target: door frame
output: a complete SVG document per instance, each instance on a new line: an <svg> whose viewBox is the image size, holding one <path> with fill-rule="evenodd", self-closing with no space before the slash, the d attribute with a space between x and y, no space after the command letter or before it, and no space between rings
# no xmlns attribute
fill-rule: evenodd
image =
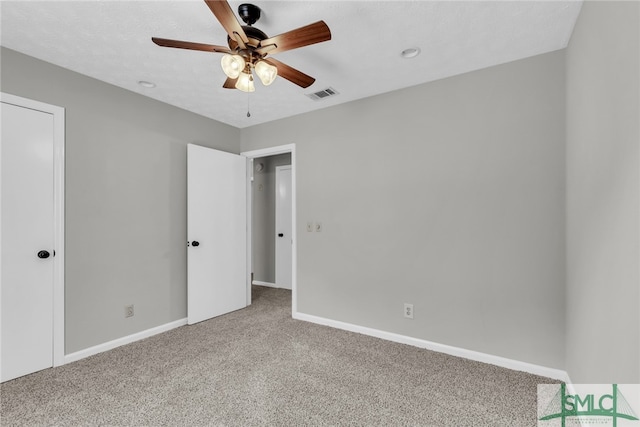
<svg viewBox="0 0 640 427"><path fill-rule="evenodd" d="M65 196L65 108L5 93L0 91L0 102L47 113L52 114L53 118L53 151L54 175L53 179L54 207L54 248L55 254L53 258L53 317L52 321L53 337L53 366L59 366L64 364L65 347L65 327L64 323L65 315L64 309L65 251L65 232L64 228L65 208L64 204Z"/></svg>
<svg viewBox="0 0 640 427"><path fill-rule="evenodd" d="M253 166L253 159L263 157L289 153L291 154L292 205L292 219L291 223L292 229L292 302L292 315L297 312L297 229L296 208L297 204L296 199L297 194L296 187L296 165L295 144L289 144L285 145L277 146L267 148L242 152L240 154L248 158L251 166L247 168L248 172L247 187L248 185L247 198L247 207L248 211L247 216L247 280L247 305L251 305L252 241L252 229L253 215L252 198Z"/></svg>
<svg viewBox="0 0 640 427"><path fill-rule="evenodd" d="M281 176L282 171L287 170L292 171L291 165L285 165L281 166L277 166L275 172L275 183L276 193L278 192ZM275 282L276 286L281 286L278 280L278 238L274 236L276 242L275 249ZM278 195L276 194L275 207L275 233L278 233L278 220L280 216L280 211L279 206L280 204ZM290 233L292 230L292 224L290 224L291 228ZM293 193L291 187L290 189L291 193Z"/></svg>

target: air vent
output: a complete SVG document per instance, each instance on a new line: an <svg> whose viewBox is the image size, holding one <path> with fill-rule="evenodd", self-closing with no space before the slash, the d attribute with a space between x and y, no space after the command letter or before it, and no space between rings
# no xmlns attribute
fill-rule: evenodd
<svg viewBox="0 0 640 427"><path fill-rule="evenodd" d="M336 90L330 87L323 90L314 93L308 94L306 94L308 97L316 101L330 97L335 96L339 94Z"/></svg>

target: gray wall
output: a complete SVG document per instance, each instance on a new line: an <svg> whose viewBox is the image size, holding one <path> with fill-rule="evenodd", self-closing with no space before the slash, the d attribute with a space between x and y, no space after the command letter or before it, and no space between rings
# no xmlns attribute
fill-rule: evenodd
<svg viewBox="0 0 640 427"><path fill-rule="evenodd" d="M298 305L302 312L556 368L567 369L574 382L640 383L639 206L639 3L585 2L567 52L551 53L247 129L242 131L2 48L1 53L2 91L67 108L66 235L66 349L68 353L185 317L186 313L186 142L233 152L243 151L291 143L297 143L298 191ZM305 233L306 221L323 221L322 233ZM403 302L415 305L415 321L402 318ZM136 317L124 320L123 305L136 304Z"/></svg>
<svg viewBox="0 0 640 427"><path fill-rule="evenodd" d="M636 2L585 2L567 50L567 292L567 370L575 383L640 383L640 369L639 220L639 148L639 75L639 35L640 5Z"/></svg>
<svg viewBox="0 0 640 427"><path fill-rule="evenodd" d="M254 164L253 198L252 251L254 280L275 284L275 220L276 206L275 202L276 192L276 166L291 165L291 153L284 154L255 159ZM263 171L257 172L255 166L261 162L264 166Z"/></svg>
<svg viewBox="0 0 640 427"><path fill-rule="evenodd" d="M564 52L555 52L242 130L242 151L296 142L298 243L298 307L301 312L556 368L564 368L565 190L565 111ZM322 233L305 233L306 221L322 221ZM415 320L403 319L404 302L414 303Z"/></svg>
<svg viewBox="0 0 640 427"><path fill-rule="evenodd" d="M12 51L1 48L1 91L66 108L66 281L65 286L66 354L186 317L186 143L193 143L239 153L239 130L234 128ZM135 316L125 320L123 307L127 304L135 304Z"/></svg>

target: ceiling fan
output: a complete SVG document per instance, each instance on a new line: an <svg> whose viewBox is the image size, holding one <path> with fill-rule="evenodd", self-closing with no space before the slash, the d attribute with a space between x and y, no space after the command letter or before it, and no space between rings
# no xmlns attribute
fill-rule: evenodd
<svg viewBox="0 0 640 427"><path fill-rule="evenodd" d="M284 33L270 38L262 31L252 26L260 18L261 8L251 4L241 4L238 9L238 14L246 25L241 25L226 0L205 0L206 4L228 34L227 41L229 47L152 37L152 41L159 46L222 53L221 66L227 77L223 87L231 89L235 88L245 92L253 92L255 88L253 81L253 70L265 86L271 84L278 75L303 88L309 87L316 79L273 58L266 56L330 40L331 36L330 29L323 20Z"/></svg>

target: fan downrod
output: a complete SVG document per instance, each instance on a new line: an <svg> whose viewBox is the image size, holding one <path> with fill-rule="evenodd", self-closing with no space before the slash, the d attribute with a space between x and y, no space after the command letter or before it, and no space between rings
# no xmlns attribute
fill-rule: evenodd
<svg viewBox="0 0 640 427"><path fill-rule="evenodd" d="M238 8L238 13L240 17L247 25L251 26L260 19L261 13L261 9L257 6L250 4L244 3L246 4L241 4Z"/></svg>

